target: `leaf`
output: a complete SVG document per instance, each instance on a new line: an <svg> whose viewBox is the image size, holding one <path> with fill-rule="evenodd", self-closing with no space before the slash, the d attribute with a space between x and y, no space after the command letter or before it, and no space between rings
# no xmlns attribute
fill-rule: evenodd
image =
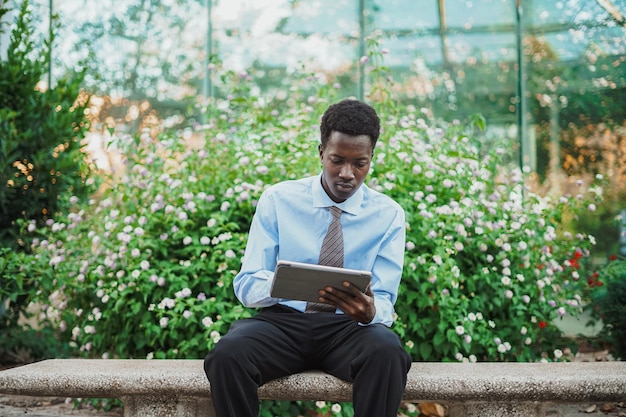
<svg viewBox="0 0 626 417"><path fill-rule="evenodd" d="M423 360L428 360L432 357L431 356L433 350L433 347L431 343L426 341L419 343L419 352Z"/></svg>
<svg viewBox="0 0 626 417"><path fill-rule="evenodd" d="M418 403L418 407L421 416L428 417L445 417L445 408L441 404L435 403Z"/></svg>

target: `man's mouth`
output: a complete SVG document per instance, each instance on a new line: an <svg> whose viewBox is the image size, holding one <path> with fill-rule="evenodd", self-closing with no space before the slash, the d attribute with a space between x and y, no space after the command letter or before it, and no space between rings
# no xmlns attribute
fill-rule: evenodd
<svg viewBox="0 0 626 417"><path fill-rule="evenodd" d="M350 183L336 183L336 187L340 189L352 189L353 187L354 186Z"/></svg>

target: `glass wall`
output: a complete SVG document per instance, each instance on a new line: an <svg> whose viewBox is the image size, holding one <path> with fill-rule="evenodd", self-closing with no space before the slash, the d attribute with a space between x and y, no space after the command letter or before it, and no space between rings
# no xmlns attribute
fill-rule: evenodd
<svg viewBox="0 0 626 417"><path fill-rule="evenodd" d="M227 96L215 74L215 66L236 72L255 81L253 92L269 94L288 101L290 84L302 73L314 73L324 82L338 83L344 96L365 97L371 86L360 57L367 55L367 38L375 36L381 40L386 64L397 85L398 99L433 110L434 114L447 119L463 119L476 112L485 115L489 128L486 140L491 136L510 138L512 159L532 168L538 184L568 192L566 174L591 175L602 173L610 179L614 201L626 201L626 0L114 0L31 0L45 34L50 14L57 15L60 29L54 50L53 80L64 68L90 56L92 71L90 86L101 102L96 130L112 127L134 133L146 118L163 119L172 126L202 121L196 106L209 98Z"/></svg>

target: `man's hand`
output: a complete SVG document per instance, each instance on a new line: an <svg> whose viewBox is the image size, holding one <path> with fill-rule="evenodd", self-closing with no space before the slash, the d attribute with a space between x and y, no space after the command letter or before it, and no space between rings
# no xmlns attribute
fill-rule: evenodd
<svg viewBox="0 0 626 417"><path fill-rule="evenodd" d="M374 318L376 311L374 300L374 295L369 285L364 293L348 281L344 281L342 288L327 287L319 292L320 298L320 302L328 303L336 306L356 321L365 324L370 323Z"/></svg>

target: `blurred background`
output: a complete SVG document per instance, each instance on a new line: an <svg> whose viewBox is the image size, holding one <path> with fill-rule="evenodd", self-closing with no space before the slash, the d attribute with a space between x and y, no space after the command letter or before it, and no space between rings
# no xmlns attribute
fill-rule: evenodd
<svg viewBox="0 0 626 417"><path fill-rule="evenodd" d="M91 150L103 148L107 130L134 134L147 125L156 124L182 128L203 123L202 104L217 97L229 96L216 75L216 68L234 71L254 81L253 93L288 102L291 82L302 72L315 73L321 83L339 84L343 95L363 98L371 87L366 66L368 39L375 37L382 41L384 62L396 83L398 99L432 111L436 116L449 120L462 119L479 112L487 119L486 143L490 137L508 138L511 160L530 168L537 191L567 193L572 186L569 177L583 178L600 174L609 180L606 203L583 225L599 238L598 251L608 254L626 250L626 241L621 248L615 219L626 204L626 0L114 0L30 0L44 41L51 25L58 25L47 84L55 84L55 79L82 59L90 66L86 88L95 94L90 111L93 123L89 137ZM6 54L9 32L0 34L0 53ZM4 18L8 23L13 19L11 12Z"/></svg>

